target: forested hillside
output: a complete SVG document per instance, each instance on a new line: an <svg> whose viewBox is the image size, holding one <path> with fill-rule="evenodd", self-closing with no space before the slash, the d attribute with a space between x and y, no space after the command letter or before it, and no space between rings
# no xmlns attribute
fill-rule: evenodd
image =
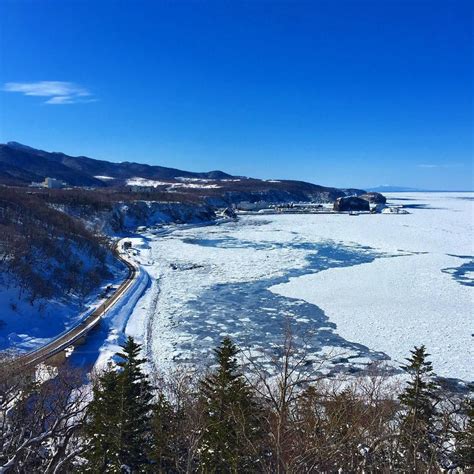
<svg viewBox="0 0 474 474"><path fill-rule="evenodd" d="M354 189L340 189L307 182L281 179L266 180L240 176L233 176L221 171L195 172L139 163L129 162L114 163L82 156L72 156L57 152L48 152L14 142L0 145L0 184L23 186L28 186L33 182L40 182L49 177L63 181L67 187L84 187L97 189L110 188L124 192L140 193L145 189L154 196L157 192L169 196L165 200L175 201L173 194L180 194L180 203L196 197L213 205L224 206L244 200L277 203L297 201L333 202L339 197L349 194L363 194L364 190Z"/></svg>
<svg viewBox="0 0 474 474"><path fill-rule="evenodd" d="M107 266L107 259L110 254L110 246L106 239L88 230L81 221L55 209L36 196L17 192L3 187L0 197L0 221L1 275L5 281L10 276L28 296L30 300L73 294L85 296L103 280L111 276Z"/></svg>
<svg viewBox="0 0 474 474"><path fill-rule="evenodd" d="M19 370L13 373L8 363L0 366L0 443L0 471L7 473L39 472L54 473L84 472L99 473L337 473L412 473L471 472L474 465L474 408L472 400L464 393L452 393L438 383L425 347L414 348L402 369L407 381L401 385L394 384L383 366L375 366L363 377L330 377L302 370L308 358L295 352L292 337L287 335L275 351L271 375L258 365L248 364L230 338L225 338L213 354L206 354L208 367L205 373L182 370L167 375L145 372L140 346L130 337L116 355L115 364L94 375L92 386L82 385L83 374L63 366L54 378L43 377L42 381L34 385L28 383L28 374Z"/></svg>

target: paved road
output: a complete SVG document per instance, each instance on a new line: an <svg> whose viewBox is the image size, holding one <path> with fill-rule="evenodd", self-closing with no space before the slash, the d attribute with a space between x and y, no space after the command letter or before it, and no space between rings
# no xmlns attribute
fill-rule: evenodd
<svg viewBox="0 0 474 474"><path fill-rule="evenodd" d="M138 271L138 267L122 257L116 247L115 252L116 257L124 263L127 267L129 272L127 277L111 296L107 299L86 318L66 332L62 334L52 341L38 349L15 358L13 364L18 364L22 367L33 367L45 361L55 355L74 345L74 343L87 335L89 331L99 324L102 318L127 291L133 283L136 277Z"/></svg>

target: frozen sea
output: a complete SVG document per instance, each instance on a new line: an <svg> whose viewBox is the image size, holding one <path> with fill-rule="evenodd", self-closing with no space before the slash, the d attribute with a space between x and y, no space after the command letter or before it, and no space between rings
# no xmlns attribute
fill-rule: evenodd
<svg viewBox="0 0 474 474"><path fill-rule="evenodd" d="M404 215L266 215L241 217L238 221L203 227L181 226L148 233L134 240L138 260L150 275L151 284L138 301L130 317L126 332L142 339L152 364L163 369L184 363L209 364L213 348L228 334L242 347L251 348L254 354L277 346L289 320L297 337L306 337L310 354L316 361L323 354L337 355L333 366L346 370L359 371L368 361L383 360L398 367L414 346L424 344L430 353L436 373L445 377L474 381L474 245L473 240L474 210L474 193L401 193L388 195L390 204L402 205L411 213Z"/></svg>

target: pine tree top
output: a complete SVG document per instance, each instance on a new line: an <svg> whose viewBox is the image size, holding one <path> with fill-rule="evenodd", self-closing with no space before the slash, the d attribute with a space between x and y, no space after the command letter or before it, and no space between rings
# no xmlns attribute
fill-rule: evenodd
<svg viewBox="0 0 474 474"><path fill-rule="evenodd" d="M423 374L428 374L433 373L432 362L426 359L431 355L426 352L426 347L423 345L415 348L409 352L413 355L405 360L409 363L401 366L402 370L409 373L413 373L415 372Z"/></svg>
<svg viewBox="0 0 474 474"><path fill-rule="evenodd" d="M142 347L142 345L136 342L133 337L129 336L126 341L122 347L122 352L116 353L116 356L120 358L120 361L116 364L123 369L129 367L133 367L135 368L143 365L147 360L139 357Z"/></svg>
<svg viewBox="0 0 474 474"><path fill-rule="evenodd" d="M235 345L229 337L225 337L222 341L220 346L214 350L216 361L222 369L227 371L232 372L237 369L237 361L236 356L239 351Z"/></svg>
<svg viewBox="0 0 474 474"><path fill-rule="evenodd" d="M412 377L408 382L404 392L399 395L399 399L403 405L413 409L414 408L426 413L427 416L434 411L434 402L437 398L436 393L438 386L434 379L434 374L431 362L427 360L428 354L424 345L415 348L411 352L412 356L407 359L407 364L400 367Z"/></svg>

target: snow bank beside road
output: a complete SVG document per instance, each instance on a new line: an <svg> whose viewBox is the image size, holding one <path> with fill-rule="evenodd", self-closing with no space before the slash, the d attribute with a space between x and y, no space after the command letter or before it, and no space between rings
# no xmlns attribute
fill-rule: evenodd
<svg viewBox="0 0 474 474"><path fill-rule="evenodd" d="M120 347L123 343L127 335L126 327L130 317L138 301L143 294L145 290L149 285L150 279L148 274L143 268L138 267L133 283L128 289L102 319L101 324L107 327L108 335L99 350L99 354L95 366L98 368L102 368L112 359L114 354L120 351Z"/></svg>

